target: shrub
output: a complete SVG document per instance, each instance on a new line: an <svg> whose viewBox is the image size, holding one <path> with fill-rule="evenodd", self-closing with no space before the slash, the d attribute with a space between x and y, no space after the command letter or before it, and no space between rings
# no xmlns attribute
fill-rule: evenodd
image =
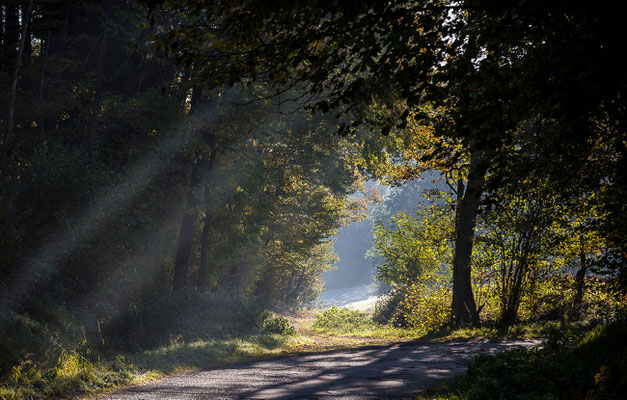
<svg viewBox="0 0 627 400"><path fill-rule="evenodd" d="M261 333L267 334L290 335L294 335L297 333L295 329L289 322L286 318L279 316L275 316L270 312L265 310L259 315L258 322L258 326Z"/></svg>
<svg viewBox="0 0 627 400"><path fill-rule="evenodd" d="M364 313L346 308L339 308L335 305L317 315L315 322L312 326L316 329L329 330L338 330L350 332L368 327L374 324L372 320L367 317Z"/></svg>
<svg viewBox="0 0 627 400"><path fill-rule="evenodd" d="M0 311L0 350L0 375L4 375L15 365L28 358L30 359L34 356L41 356L42 349L50 348L54 346L54 342L59 335L59 331L60 327L44 324L32 318L27 314L22 314L6 311Z"/></svg>
<svg viewBox="0 0 627 400"><path fill-rule="evenodd" d="M407 326L427 332L437 331L449 323L451 316L451 311L450 307L452 294L451 289L448 285L436 281L427 283L416 283L411 285L407 290L404 298L400 304L405 315Z"/></svg>

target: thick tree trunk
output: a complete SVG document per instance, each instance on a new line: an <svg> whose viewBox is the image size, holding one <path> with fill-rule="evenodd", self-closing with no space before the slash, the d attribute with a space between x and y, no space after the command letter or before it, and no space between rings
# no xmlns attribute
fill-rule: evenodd
<svg viewBox="0 0 627 400"><path fill-rule="evenodd" d="M138 78L137 93L140 93L142 89L143 78L144 72L144 65L146 57L143 53L141 56L140 54L140 62L138 74Z"/></svg>
<svg viewBox="0 0 627 400"><path fill-rule="evenodd" d="M3 169L7 166L5 165L7 157L9 145L13 138L16 97L19 78L22 62L22 56L24 51L31 14L33 1L29 0L25 13L22 17L22 33L17 55L9 101L9 108L6 129L2 142L0 145L0 162Z"/></svg>
<svg viewBox="0 0 627 400"><path fill-rule="evenodd" d="M475 225L487 169L483 151L474 150L471 148L470 166L467 185L459 206L456 224L456 237L453 264L453 292L452 311L453 325L459 327L478 325L479 320L471 284L471 258Z"/></svg>

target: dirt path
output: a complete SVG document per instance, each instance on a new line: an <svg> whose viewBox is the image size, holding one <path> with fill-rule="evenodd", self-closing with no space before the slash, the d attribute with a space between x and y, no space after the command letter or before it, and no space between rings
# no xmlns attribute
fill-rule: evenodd
<svg viewBox="0 0 627 400"><path fill-rule="evenodd" d="M468 364L477 354L494 353L518 346L531 347L539 344L540 340L515 340L513 341L489 342L485 341L414 344L397 344L389 346L351 349L284 357L231 365L226 367L190 372L127 389L99 398L103 400L124 399L144 400L155 399L204 399L237 398L271 399L282 398L407 398L465 370Z"/></svg>

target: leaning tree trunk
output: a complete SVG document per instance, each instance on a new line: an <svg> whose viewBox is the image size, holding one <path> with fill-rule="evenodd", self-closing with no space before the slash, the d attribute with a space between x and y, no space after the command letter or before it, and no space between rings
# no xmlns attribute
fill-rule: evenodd
<svg viewBox="0 0 627 400"><path fill-rule="evenodd" d="M455 248L453 262L453 290L452 311L453 325L459 327L478 325L479 320L471 284L471 258L475 225L487 168L485 164L483 151L473 150L471 147L471 155L467 186L459 204L459 209L457 215Z"/></svg>

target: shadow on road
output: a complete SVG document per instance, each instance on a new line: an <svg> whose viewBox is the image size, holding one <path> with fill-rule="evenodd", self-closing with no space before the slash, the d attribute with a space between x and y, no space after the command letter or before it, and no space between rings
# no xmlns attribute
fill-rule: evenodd
<svg viewBox="0 0 627 400"><path fill-rule="evenodd" d="M412 396L463 371L473 358L480 354L488 354L519 346L530 347L540 343L536 340L522 341L429 343L346 350L284 357L234 365L227 367L197 371L176 376L113 394L102 399L155 399L159 398L186 399L240 398L311 398L340 397L348 398L387 397L399 398Z"/></svg>

